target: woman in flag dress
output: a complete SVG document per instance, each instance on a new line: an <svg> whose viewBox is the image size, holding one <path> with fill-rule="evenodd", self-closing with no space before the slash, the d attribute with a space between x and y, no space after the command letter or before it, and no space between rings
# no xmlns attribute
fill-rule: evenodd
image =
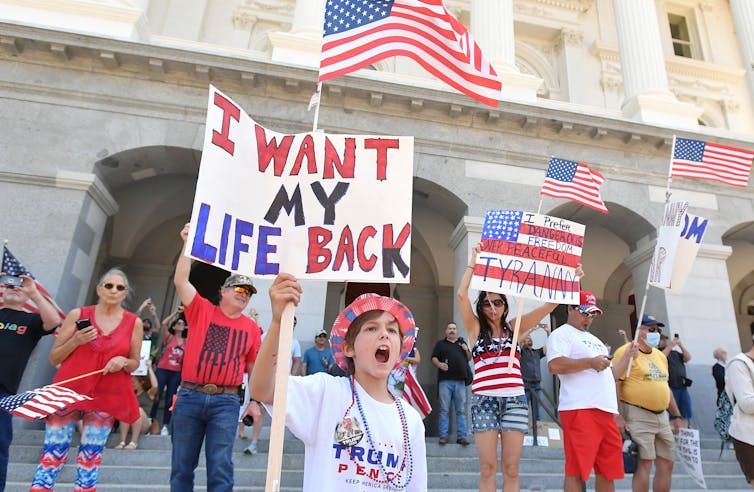
<svg viewBox="0 0 754 492"><path fill-rule="evenodd" d="M47 417L45 437L41 458L31 485L30 491L53 490L59 472L66 460L77 421L83 420L83 430L77 458L77 469L74 491L95 490L103 450L115 418L132 425L140 416L139 406L132 387L131 373L139 367L143 329L141 320L134 314L124 309L123 303L129 293L127 276L121 271L113 268L102 276L96 287L98 304L74 309L65 318L49 356L52 365L60 365L53 382L62 381L97 370L101 373L63 384L69 388L92 399L73 404Z"/></svg>
<svg viewBox="0 0 754 492"><path fill-rule="evenodd" d="M496 491L496 476L498 465L497 448L498 434L501 438L502 455L503 487L504 492L520 491L519 465L524 436L528 429L528 406L520 369L520 346L512 347L514 319L509 323L507 319L509 308L506 296L499 293L480 291L473 305L469 297L469 289L477 256L483 246L479 243L472 249L472 256L461 281L457 295L460 306L461 316L467 331L469 341L474 341L472 352L474 363L471 406L472 429L479 459L480 472L479 491L483 492ZM542 318L548 315L558 304L547 303L521 317L519 341L535 328ZM508 363L512 352L514 359L512 371L508 371ZM579 265L576 272L579 277L584 276Z"/></svg>

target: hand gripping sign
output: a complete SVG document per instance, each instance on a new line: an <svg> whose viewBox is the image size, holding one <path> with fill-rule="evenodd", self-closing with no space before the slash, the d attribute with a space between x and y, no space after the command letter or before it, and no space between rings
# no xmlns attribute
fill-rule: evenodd
<svg viewBox="0 0 754 492"><path fill-rule="evenodd" d="M413 157L413 137L332 135L320 132L283 134L266 129L241 110L237 104L214 87L210 87L204 146L185 255L230 271L256 276L272 276L283 270L301 279L409 283Z"/></svg>

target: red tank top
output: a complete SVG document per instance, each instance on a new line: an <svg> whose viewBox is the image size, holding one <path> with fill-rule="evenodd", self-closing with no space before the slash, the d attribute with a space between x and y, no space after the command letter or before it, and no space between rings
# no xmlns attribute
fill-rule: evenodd
<svg viewBox="0 0 754 492"><path fill-rule="evenodd" d="M56 374L53 382L61 381L103 368L112 357L119 356L129 357L131 338L137 317L132 312L124 311L120 324L108 335L104 335L95 318L95 306L80 307L80 319L89 318L97 331L98 335L94 341L79 346L64 360ZM63 385L79 393L94 398L68 407L86 411L95 411L108 413L117 419L130 424L136 421L140 415L138 402L134 394L130 373L123 371L113 373L94 375Z"/></svg>

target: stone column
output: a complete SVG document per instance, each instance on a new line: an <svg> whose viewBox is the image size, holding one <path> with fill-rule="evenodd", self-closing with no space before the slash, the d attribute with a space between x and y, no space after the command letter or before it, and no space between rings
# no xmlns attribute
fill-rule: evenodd
<svg viewBox="0 0 754 492"><path fill-rule="evenodd" d="M616 20L625 97L622 110L626 116L643 122L691 128L697 128L697 117L701 114L702 110L692 105L679 102L669 89L654 0L613 0Z"/></svg>
<svg viewBox="0 0 754 492"><path fill-rule="evenodd" d="M502 82L502 96L506 98L532 101L536 100L537 90L543 82L541 78L521 73L515 64L515 50L513 4L513 0L471 0L470 29L473 36L485 55L494 67Z"/></svg>
<svg viewBox="0 0 754 492"><path fill-rule="evenodd" d="M291 29L287 32L275 32L268 34L272 45L272 60L312 67L319 67L325 7L325 0L296 0Z"/></svg>
<svg viewBox="0 0 754 492"><path fill-rule="evenodd" d="M484 222L484 217L477 217L465 216L457 225L451 235L449 242L449 246L453 251L453 268L454 276L453 293L457 292L461 280L469 263L471 255L472 247L481 240L481 234ZM468 337L463 326L462 326L459 307L456 300L453 310L453 318L457 321L459 329L459 335L467 339Z"/></svg>
<svg viewBox="0 0 754 492"><path fill-rule="evenodd" d="M754 3L750 0L730 0L731 9L736 28L737 35L741 49L750 89L752 97L754 98Z"/></svg>

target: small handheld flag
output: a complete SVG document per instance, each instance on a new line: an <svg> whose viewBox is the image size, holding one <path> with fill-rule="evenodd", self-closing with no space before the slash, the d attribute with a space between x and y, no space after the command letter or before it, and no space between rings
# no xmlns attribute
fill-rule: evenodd
<svg viewBox="0 0 754 492"><path fill-rule="evenodd" d="M0 270L6 275L18 276L25 275L33 279L36 277L12 254L8 248L4 244L3 249L2 266L0 266ZM66 315L57 305L52 298L49 293L38 281L34 280L37 289L42 296L54 307L61 319L64 319ZM36 313L40 310L30 301L27 301L22 308L26 311ZM3 294L0 290L0 307L3 307Z"/></svg>
<svg viewBox="0 0 754 492"><path fill-rule="evenodd" d="M552 197L569 199L603 213L607 214L608 210L600 197L600 186L605 180L602 174L590 168L585 164L563 159L551 157L545 180L540 193Z"/></svg>
<svg viewBox="0 0 754 492"><path fill-rule="evenodd" d="M675 137L673 145L673 154L671 160L671 176L713 180L736 186L747 187L754 156L754 151L732 147L711 142Z"/></svg>
<svg viewBox="0 0 754 492"><path fill-rule="evenodd" d="M417 380L414 368L409 364L406 371L406 376L404 384L403 395L404 399L410 404L425 418L431 413L432 408L425 393Z"/></svg>
<svg viewBox="0 0 754 492"><path fill-rule="evenodd" d="M80 401L91 400L90 396L82 395L66 387L52 385L28 391L17 395L13 395L0 399L0 408L16 416L32 421L47 417L49 415Z"/></svg>

